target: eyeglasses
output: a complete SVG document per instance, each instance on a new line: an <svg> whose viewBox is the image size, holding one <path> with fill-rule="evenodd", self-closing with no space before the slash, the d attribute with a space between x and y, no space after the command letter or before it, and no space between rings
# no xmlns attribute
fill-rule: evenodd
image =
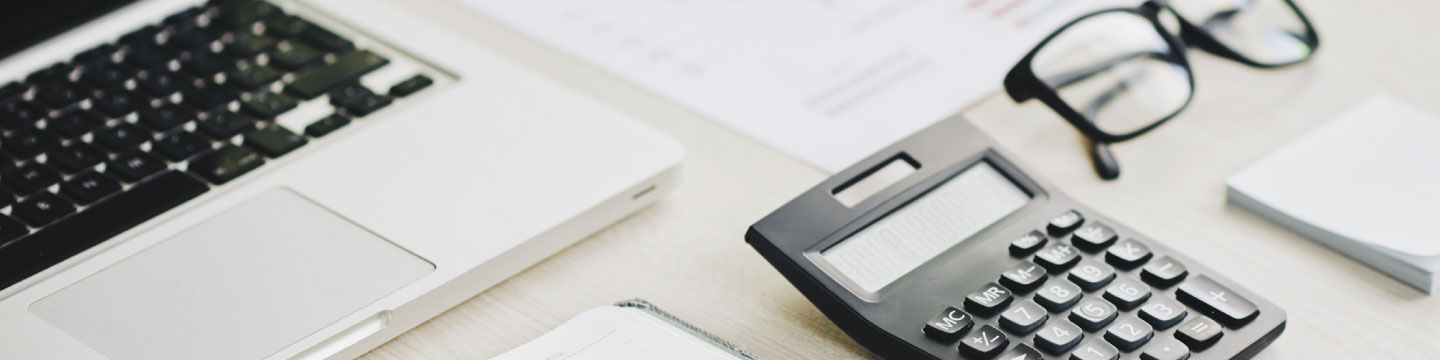
<svg viewBox="0 0 1440 360"><path fill-rule="evenodd" d="M1319 45L1319 39L1308 19L1292 0L1181 0L1172 5L1168 0L1150 0L1136 8L1119 8L1090 13L1068 23L1042 41L1011 70L1004 83L1007 94L1016 102L1039 99L1089 139L1092 160L1099 175L1106 180L1118 178L1120 169L1108 144L1130 140L1157 128L1187 107L1194 96L1194 79L1186 53L1188 46L1259 69L1271 69L1289 66L1309 60Z"/></svg>

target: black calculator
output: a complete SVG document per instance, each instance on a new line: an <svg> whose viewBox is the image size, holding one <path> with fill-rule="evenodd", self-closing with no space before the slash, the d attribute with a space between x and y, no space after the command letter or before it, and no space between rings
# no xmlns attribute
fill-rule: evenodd
<svg viewBox="0 0 1440 360"><path fill-rule="evenodd" d="M920 132L872 156L816 186L750 227L745 239L842 330L866 348L887 359L1160 359L1245 359L1253 357L1282 333L1287 316L1279 307L1206 266L1073 201L1017 167L988 138L961 117L954 117Z"/></svg>

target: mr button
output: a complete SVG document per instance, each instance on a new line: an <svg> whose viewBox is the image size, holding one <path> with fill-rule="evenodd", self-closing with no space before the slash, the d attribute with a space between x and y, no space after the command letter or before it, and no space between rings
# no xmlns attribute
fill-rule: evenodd
<svg viewBox="0 0 1440 360"><path fill-rule="evenodd" d="M991 282L986 285L979 290L967 296L965 302L966 308L983 316L987 316L992 315L1004 309L1013 299L1010 292L997 283Z"/></svg>
<svg viewBox="0 0 1440 360"><path fill-rule="evenodd" d="M967 332L973 324L971 316L954 307L947 307L943 312L929 321L923 329L926 334L932 338L944 341L952 341L959 336Z"/></svg>

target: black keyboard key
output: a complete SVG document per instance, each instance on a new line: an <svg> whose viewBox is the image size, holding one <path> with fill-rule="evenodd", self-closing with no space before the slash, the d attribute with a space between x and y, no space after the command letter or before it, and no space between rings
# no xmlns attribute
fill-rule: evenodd
<svg viewBox="0 0 1440 360"><path fill-rule="evenodd" d="M75 142L60 149L49 152L47 156L48 159L47 164L53 165L59 168L66 173L75 173L84 171L93 167L106 159L105 152L89 144L81 142Z"/></svg>
<svg viewBox="0 0 1440 360"><path fill-rule="evenodd" d="M91 63L97 61L109 62L112 55L114 55L119 49L118 45L107 43L105 44L101 44L81 52L73 57L73 61L77 63Z"/></svg>
<svg viewBox="0 0 1440 360"><path fill-rule="evenodd" d="M289 96L266 91L251 94L247 99L242 100L241 105L242 110L246 111L260 118L267 119L272 119L281 114L295 108L299 104L297 100Z"/></svg>
<svg viewBox="0 0 1440 360"><path fill-rule="evenodd" d="M331 104L337 107L343 108L352 106L369 97L374 96L373 92L359 83L350 83L341 86L329 93L329 99Z"/></svg>
<svg viewBox="0 0 1440 360"><path fill-rule="evenodd" d="M4 184L22 196L31 194L42 191L49 186L58 183L61 179L61 175L54 170L42 164L32 162L28 164L12 169L7 170L0 174L0 178L3 178Z"/></svg>
<svg viewBox="0 0 1440 360"><path fill-rule="evenodd" d="M0 186L0 207L9 206L15 203L16 198L14 194L8 190ZM0 227L0 232L6 230L2 227ZM3 240L0 240L0 246L3 246ZM0 222L4 222L1 219Z"/></svg>
<svg viewBox="0 0 1440 360"><path fill-rule="evenodd" d="M1094 291L1107 285L1117 277L1116 273L1113 267L1104 264L1090 259L1086 259L1068 273L1068 279L1086 291Z"/></svg>
<svg viewBox="0 0 1440 360"><path fill-rule="evenodd" d="M1131 277L1127 276L1118 279L1106 288L1103 297L1111 302L1123 311L1128 311L1135 308L1150 299L1152 293L1150 287Z"/></svg>
<svg viewBox="0 0 1440 360"><path fill-rule="evenodd" d="M943 341L952 341L961 335L965 334L974 323L973 318L964 312L954 307L947 307L946 309L926 323L923 332L932 339Z"/></svg>
<svg viewBox="0 0 1440 360"><path fill-rule="evenodd" d="M146 26L126 34L120 37L120 43L124 45L133 46L152 45L156 44L156 38L161 30L157 25L147 25Z"/></svg>
<svg viewBox="0 0 1440 360"><path fill-rule="evenodd" d="M0 264L6 264L0 271L0 287L7 287L17 282L156 216L208 190L207 186L192 177L176 171L170 171L94 205L49 227L0 249Z"/></svg>
<svg viewBox="0 0 1440 360"><path fill-rule="evenodd" d="M317 50L309 46L298 42L282 41L275 48L270 55L271 64L288 71L294 71L306 68L319 63L322 59L324 54Z"/></svg>
<svg viewBox="0 0 1440 360"><path fill-rule="evenodd" d="M139 122L148 126L158 131L165 131L179 126L195 118L196 112L190 109L185 108L172 104L166 104L159 107L153 108L145 108L138 111L139 118Z"/></svg>
<svg viewBox="0 0 1440 360"><path fill-rule="evenodd" d="M168 168L167 164L162 160L150 154L140 151L132 151L118 156L107 163L107 172L129 183L135 183Z"/></svg>
<svg viewBox="0 0 1440 360"><path fill-rule="evenodd" d="M139 88L144 90L155 96L167 96L180 90L183 80L178 74L165 70L142 70L136 73L136 77Z"/></svg>
<svg viewBox="0 0 1440 360"><path fill-rule="evenodd" d="M1112 265L1125 269L1132 269L1141 265L1148 261L1153 256L1153 252L1147 246L1140 242L1133 239L1126 239L1109 248L1106 254L1106 261Z"/></svg>
<svg viewBox="0 0 1440 360"><path fill-rule="evenodd" d="M418 74L408 79L400 82L394 85L388 90L388 96L403 97L411 95L433 84L433 80L422 74Z"/></svg>
<svg viewBox="0 0 1440 360"><path fill-rule="evenodd" d="M177 54L173 50L165 48L152 44L127 46L124 51L124 64L129 67L137 71L145 69L167 69L170 62L176 58Z"/></svg>
<svg viewBox="0 0 1440 360"><path fill-rule="evenodd" d="M92 105L101 111L110 118L117 118L134 111L139 104L139 100L129 94L129 92L120 88L114 88L97 92L92 98Z"/></svg>
<svg viewBox="0 0 1440 360"><path fill-rule="evenodd" d="M272 125L249 131L244 136L244 144L259 151L269 157L273 158L281 156L301 146L305 145L307 141L304 136L298 135L280 126L276 126Z"/></svg>
<svg viewBox="0 0 1440 360"><path fill-rule="evenodd" d="M307 135L314 137L321 137L330 133L350 123L350 119L344 116L336 114L333 114L306 126L305 131Z"/></svg>
<svg viewBox="0 0 1440 360"><path fill-rule="evenodd" d="M991 282L980 289L966 296L964 303L966 308L972 312L984 316L993 315L1006 308L1013 300L1011 292L997 283Z"/></svg>
<svg viewBox="0 0 1440 360"><path fill-rule="evenodd" d="M281 38L291 38L300 36L311 23L293 15L280 16L272 17L265 21L265 34L269 36Z"/></svg>
<svg viewBox="0 0 1440 360"><path fill-rule="evenodd" d="M1048 239L1045 234L1037 230L1035 230L1011 242L1009 249L1010 253L1014 256L1021 257L1025 257L1037 251L1047 243Z"/></svg>
<svg viewBox="0 0 1440 360"><path fill-rule="evenodd" d="M7 216L0 215L0 246L3 246L11 241L28 234L29 230L25 225ZM13 199L9 201L13 203Z"/></svg>
<svg viewBox="0 0 1440 360"><path fill-rule="evenodd" d="M1061 272L1079 262L1080 258L1078 250L1068 244L1061 242L1054 242L1037 253L1034 258L1035 263L1045 267L1051 272Z"/></svg>
<svg viewBox="0 0 1440 360"><path fill-rule="evenodd" d="M1078 326L1088 332L1094 332L1106 326L1116 319L1117 315L1117 309L1108 302L1093 297L1084 299L1070 312L1069 319Z"/></svg>
<svg viewBox="0 0 1440 360"><path fill-rule="evenodd" d="M48 121L48 129L52 130L65 138L71 138L78 137L94 129L103 125L105 121L98 115L91 111L81 110L68 112Z"/></svg>
<svg viewBox="0 0 1440 360"><path fill-rule="evenodd" d="M229 28L236 28L275 16L282 15L283 11L271 4L261 1L227 1L222 3L217 8L217 14L215 21L219 26L223 26Z"/></svg>
<svg viewBox="0 0 1440 360"><path fill-rule="evenodd" d="M1120 358L1120 352L1116 348L1100 338L1096 338L1087 342L1075 350L1068 359L1073 360L1116 360Z"/></svg>
<svg viewBox="0 0 1440 360"><path fill-rule="evenodd" d="M238 98L238 94L232 90L209 81L201 80L195 80L187 83L181 88L182 96L187 104L201 110L213 110L221 107Z"/></svg>
<svg viewBox="0 0 1440 360"><path fill-rule="evenodd" d="M375 69L388 64L388 60L369 51L362 50L341 56L334 63L313 69L299 76L286 87L286 91L305 99L312 99L328 92L342 85L350 82Z"/></svg>
<svg viewBox="0 0 1440 360"><path fill-rule="evenodd" d="M189 170L214 184L223 184L264 164L265 161L261 155L247 148L230 145L226 145L218 149L198 156L189 162Z"/></svg>
<svg viewBox="0 0 1440 360"><path fill-rule="evenodd" d="M1175 339L1164 337L1156 340L1149 345L1145 347L1140 356L1140 360L1187 360L1190 356L1189 348L1182 343Z"/></svg>
<svg viewBox="0 0 1440 360"><path fill-rule="evenodd" d="M1058 281L1042 287L1037 291L1034 299L1037 303L1043 306L1052 312L1061 312L1074 306L1082 297L1082 290L1077 286L1072 283L1064 281Z"/></svg>
<svg viewBox="0 0 1440 360"><path fill-rule="evenodd" d="M166 29L167 40L165 45L173 48L184 49L209 49L210 45L220 37L220 32L199 26L193 19L173 24Z"/></svg>
<svg viewBox="0 0 1440 360"><path fill-rule="evenodd" d="M206 114L196 122L197 126L203 131L214 139L221 140L227 139L246 131L253 129L258 121L255 117L245 113L225 111L219 111Z"/></svg>
<svg viewBox="0 0 1440 360"><path fill-rule="evenodd" d="M21 83L17 81L13 81L0 87L0 100L8 99L22 94L27 91L30 87L29 85Z"/></svg>
<svg viewBox="0 0 1440 360"><path fill-rule="evenodd" d="M57 81L46 81L37 84L36 97L49 105L53 108L62 108L75 103L83 99L87 95L84 91L65 82Z"/></svg>
<svg viewBox="0 0 1440 360"><path fill-rule="evenodd" d="M976 331L967 336L961 343L959 347L961 353L966 356L972 358L991 358L1005 349L1008 345L1009 341L1006 335L997 329L989 325L984 325Z"/></svg>
<svg viewBox="0 0 1440 360"><path fill-rule="evenodd" d="M1130 352L1139 348L1151 339L1154 335L1153 328L1148 324L1132 316L1127 315L1119 319L1106 329L1103 337L1122 352Z"/></svg>
<svg viewBox="0 0 1440 360"><path fill-rule="evenodd" d="M1023 335L1028 334L1038 329L1045 324L1048 319L1048 312L1039 305L1032 301L1028 300L1024 300L1018 302L1012 307L1001 314L999 322L1003 328L1013 333Z"/></svg>
<svg viewBox="0 0 1440 360"><path fill-rule="evenodd" d="M1054 354L1062 354L1073 348L1080 343L1083 338L1084 332L1077 326L1064 319L1057 319L1041 329L1035 334L1034 341L1037 347L1044 351Z"/></svg>
<svg viewBox="0 0 1440 360"><path fill-rule="evenodd" d="M320 49L335 52L341 52L355 48L353 43L325 28L311 23L300 34L300 38Z"/></svg>
<svg viewBox="0 0 1440 360"><path fill-rule="evenodd" d="M1094 252L1104 249L1114 243L1119 238L1114 230L1108 226L1097 222L1092 222L1081 227L1074 232L1071 238L1074 245L1082 250Z"/></svg>
<svg viewBox="0 0 1440 360"><path fill-rule="evenodd" d="M51 134L47 131L33 128L25 128L16 130L3 137L3 144L4 148L20 158L29 158L58 147L59 141Z"/></svg>
<svg viewBox="0 0 1440 360"><path fill-rule="evenodd" d="M177 131L164 136L156 140L152 144L152 150L164 156L172 161L178 162L200 153L212 149L211 141L199 135L193 133L181 131Z"/></svg>
<svg viewBox="0 0 1440 360"><path fill-rule="evenodd" d="M76 211L74 205L54 194L49 192L44 192L32 195L12 208L13 215L33 227L42 227Z"/></svg>
<svg viewBox="0 0 1440 360"><path fill-rule="evenodd" d="M1047 230L1051 235L1060 236L1068 233L1076 229L1084 222L1084 218L1078 211L1070 210L1052 219L1047 226Z"/></svg>
<svg viewBox="0 0 1440 360"><path fill-rule="evenodd" d="M366 116L392 103L391 99L387 97L375 95L372 95L361 99L356 103L346 108L350 114L357 116Z"/></svg>
<svg viewBox="0 0 1440 360"><path fill-rule="evenodd" d="M208 49L196 49L182 52L179 57L182 71L198 76L205 77L215 74L226 68L226 64L225 60L208 51Z"/></svg>
<svg viewBox="0 0 1440 360"><path fill-rule="evenodd" d="M1202 350L1212 345L1223 336L1221 325L1208 317L1202 316L1197 316L1183 324L1175 331L1175 337L1191 348L1197 350Z"/></svg>
<svg viewBox="0 0 1440 360"><path fill-rule="evenodd" d="M102 60L86 64L84 70L81 76L81 80L96 86L111 88L121 88L126 80L130 78L130 72L106 60Z"/></svg>
<svg viewBox="0 0 1440 360"><path fill-rule="evenodd" d="M227 82L233 86L244 91L251 91L273 83L281 78L283 73L271 67L251 64L249 64L229 70L227 74Z"/></svg>
<svg viewBox="0 0 1440 360"><path fill-rule="evenodd" d="M1166 297L1158 297L1143 305L1137 313L1140 318L1148 322L1154 327L1158 329L1167 329L1177 324L1185 318L1188 313L1187 309L1177 302Z"/></svg>
<svg viewBox="0 0 1440 360"><path fill-rule="evenodd" d="M153 135L150 131L133 124L123 121L112 127L97 131L94 137L94 141L107 147L113 152L124 152L137 147L141 144L152 139Z"/></svg>
<svg viewBox="0 0 1440 360"><path fill-rule="evenodd" d="M1048 278L1047 273L1044 268L1031 262L1022 260L1017 265L1002 273L1000 280L1001 284L1013 291L1021 293L1027 293L1035 289L1045 282Z"/></svg>
<svg viewBox="0 0 1440 360"><path fill-rule="evenodd" d="M118 192L122 189L119 182L104 175L93 171L80 174L66 181L61 187L61 191L68 197L76 203L82 205L86 205L94 203L105 197Z"/></svg>
<svg viewBox="0 0 1440 360"><path fill-rule="evenodd" d="M1197 275L1180 285L1176 294L1179 300L1195 308L1204 315L1214 318L1233 328L1238 328L1258 316L1260 310L1254 303L1204 275Z"/></svg>
<svg viewBox="0 0 1440 360"><path fill-rule="evenodd" d="M32 126L46 114L45 109L30 101L25 100L18 98L0 103L0 123L9 128L19 128Z"/></svg>
<svg viewBox="0 0 1440 360"><path fill-rule="evenodd" d="M70 74L74 70L74 66L70 64L61 62L31 73L26 77L26 81L32 83L44 83L53 82L66 83L71 80Z"/></svg>
<svg viewBox="0 0 1440 360"><path fill-rule="evenodd" d="M1177 260L1167 256L1150 263L1145 266L1141 274L1142 279L1153 286L1162 288L1172 286L1186 278L1188 271L1185 265Z"/></svg>
<svg viewBox="0 0 1440 360"><path fill-rule="evenodd" d="M998 357L998 359L1007 360L1042 360L1042 355L1036 350L1025 344L1020 344Z"/></svg>
<svg viewBox="0 0 1440 360"><path fill-rule="evenodd" d="M235 31L222 36L222 42L225 44L224 51L229 54L236 56L248 58L264 52L275 46L277 41L270 37L262 35L253 34L247 31Z"/></svg>

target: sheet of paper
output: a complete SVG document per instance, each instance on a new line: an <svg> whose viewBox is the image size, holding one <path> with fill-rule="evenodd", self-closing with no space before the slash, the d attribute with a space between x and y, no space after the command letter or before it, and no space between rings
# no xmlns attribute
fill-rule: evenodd
<svg viewBox="0 0 1440 360"><path fill-rule="evenodd" d="M1043 37L1066 22L1093 9L1136 4L1136 0L527 0L456 0L687 107L827 171L835 172L999 89L1008 69Z"/></svg>
<svg viewBox="0 0 1440 360"><path fill-rule="evenodd" d="M497 357L491 360L636 360L685 359L708 360L733 360L737 358L661 320L650 314L638 309L607 306L588 311L575 317L548 333L522 346Z"/></svg>

